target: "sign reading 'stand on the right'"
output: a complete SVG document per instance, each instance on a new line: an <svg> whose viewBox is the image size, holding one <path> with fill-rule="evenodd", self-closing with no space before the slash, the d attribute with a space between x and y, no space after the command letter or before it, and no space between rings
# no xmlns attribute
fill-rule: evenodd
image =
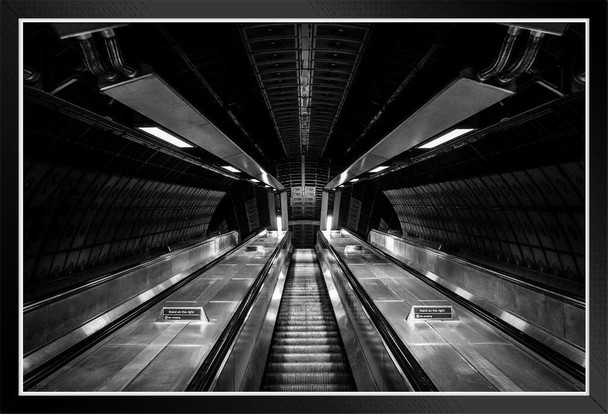
<svg viewBox="0 0 608 414"><path fill-rule="evenodd" d="M163 307L162 312L162 321L201 321L203 313L202 307Z"/></svg>
<svg viewBox="0 0 608 414"><path fill-rule="evenodd" d="M413 305L411 311L409 320L452 320L454 317L453 307L450 305Z"/></svg>

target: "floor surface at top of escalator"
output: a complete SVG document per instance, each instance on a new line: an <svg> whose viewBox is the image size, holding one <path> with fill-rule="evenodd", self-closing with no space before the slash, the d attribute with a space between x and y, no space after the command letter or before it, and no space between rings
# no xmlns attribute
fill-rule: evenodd
<svg viewBox="0 0 608 414"><path fill-rule="evenodd" d="M355 391L356 387L335 318L324 280L314 250L310 249L295 249L287 277L266 366L262 387L262 391Z"/></svg>

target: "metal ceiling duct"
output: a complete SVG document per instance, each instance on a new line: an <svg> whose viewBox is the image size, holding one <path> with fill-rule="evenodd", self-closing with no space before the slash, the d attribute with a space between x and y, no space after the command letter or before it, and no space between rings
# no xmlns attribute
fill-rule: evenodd
<svg viewBox="0 0 608 414"><path fill-rule="evenodd" d="M191 105L155 73L151 73L119 83L101 88L102 92L147 117L166 129L175 133L186 139L237 168L243 172L280 191L285 188L276 178L266 172L260 165Z"/></svg>
<svg viewBox="0 0 608 414"><path fill-rule="evenodd" d="M449 85L396 128L339 175L335 177L325 186L326 190L331 190L412 148L432 137L461 122L513 94L512 91L479 82L466 78L458 78Z"/></svg>

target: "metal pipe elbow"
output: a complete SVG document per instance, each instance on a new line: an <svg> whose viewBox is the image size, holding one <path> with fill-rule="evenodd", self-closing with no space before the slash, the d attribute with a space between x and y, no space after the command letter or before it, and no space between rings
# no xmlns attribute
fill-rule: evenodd
<svg viewBox="0 0 608 414"><path fill-rule="evenodd" d="M101 34L104 39L104 42L106 49L110 62L115 70L124 75L131 78L137 76L137 71L124 63L118 42L112 29L107 29L109 30L104 30Z"/></svg>
<svg viewBox="0 0 608 414"><path fill-rule="evenodd" d="M477 77L480 81L485 81L495 76L503 70L509 59L516 40L521 30L511 25L508 30L500 50L499 54L493 64L478 74Z"/></svg>
<svg viewBox="0 0 608 414"><path fill-rule="evenodd" d="M81 52L85 66L90 73L108 80L115 80L118 75L114 72L108 71L104 66L100 59L98 52L93 42L91 34L86 34L78 37Z"/></svg>
<svg viewBox="0 0 608 414"><path fill-rule="evenodd" d="M532 65L535 59L539 49L543 35L543 33L538 31L531 31L528 40L526 47L515 64L508 68L506 72L498 76L497 80L501 83L507 83L515 79L527 71Z"/></svg>

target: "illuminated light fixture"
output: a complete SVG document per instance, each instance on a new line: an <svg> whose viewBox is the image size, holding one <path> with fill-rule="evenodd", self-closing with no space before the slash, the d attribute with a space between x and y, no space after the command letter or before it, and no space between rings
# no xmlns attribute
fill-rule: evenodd
<svg viewBox="0 0 608 414"><path fill-rule="evenodd" d="M327 216L327 224L326 231L330 231L332 227L332 224L333 218L330 214L330 216Z"/></svg>
<svg viewBox="0 0 608 414"><path fill-rule="evenodd" d="M354 178L349 182L354 182L352 183L359 181L359 179L358 178Z"/></svg>
<svg viewBox="0 0 608 414"><path fill-rule="evenodd" d="M379 166L375 168L371 170L370 169L370 173L375 173L380 172L390 167L388 166Z"/></svg>
<svg viewBox="0 0 608 414"><path fill-rule="evenodd" d="M139 127L137 128L147 133L167 142L178 147L183 148L189 148L194 147L178 138L157 127Z"/></svg>
<svg viewBox="0 0 608 414"><path fill-rule="evenodd" d="M270 188L270 186L268 185L264 185L265 188Z"/></svg>
<svg viewBox="0 0 608 414"><path fill-rule="evenodd" d="M250 179L250 181L254 183L259 183L260 181L254 178Z"/></svg>
<svg viewBox="0 0 608 414"><path fill-rule="evenodd" d="M282 231L282 220L281 216L277 216L276 218L277 224L277 231L280 232Z"/></svg>
<svg viewBox="0 0 608 414"><path fill-rule="evenodd" d="M344 187L344 185L340 185L337 187L342 188Z"/></svg>
<svg viewBox="0 0 608 414"><path fill-rule="evenodd" d="M231 166L227 165L225 166L223 166L221 167L231 172L235 173L239 173L241 171Z"/></svg>
<svg viewBox="0 0 608 414"><path fill-rule="evenodd" d="M456 128L451 131L436 138L418 147L418 148L423 149L429 149L434 148L449 141L459 137L471 131L476 130L473 128Z"/></svg>

